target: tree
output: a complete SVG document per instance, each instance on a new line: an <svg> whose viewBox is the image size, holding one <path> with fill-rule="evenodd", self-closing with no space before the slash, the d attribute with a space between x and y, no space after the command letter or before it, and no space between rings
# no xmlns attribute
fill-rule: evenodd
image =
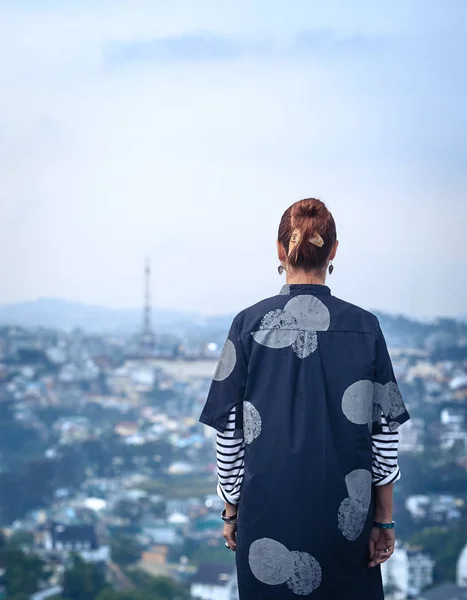
<svg viewBox="0 0 467 600"><path fill-rule="evenodd" d="M47 573L45 569L44 564L36 555L30 554L26 554L21 550L17 548L4 547L1 551L2 555L2 563L5 570L3 578L6 591L8 597L17 596L21 594L28 596L38 591L41 582L47 580Z"/></svg>
<svg viewBox="0 0 467 600"><path fill-rule="evenodd" d="M435 562L435 567L434 574L435 582L455 581L456 571L456 563L460 553L465 545L465 541L467 537L466 525L462 523L460 525L449 527L434 527L426 528L412 536L409 541L410 546L421 547L426 552L431 555Z"/></svg>
<svg viewBox="0 0 467 600"><path fill-rule="evenodd" d="M140 560L141 552L139 545L132 536L121 535L113 538L111 545L111 556L113 561L119 565L124 566L136 563Z"/></svg>
<svg viewBox="0 0 467 600"><path fill-rule="evenodd" d="M63 584L63 596L72 600L95 600L100 593L106 588L105 574L99 565L87 563L79 556L75 554L71 567L64 573Z"/></svg>
<svg viewBox="0 0 467 600"><path fill-rule="evenodd" d="M144 596L143 600L190 600L190 593L181 584L168 577L153 577L141 571L132 571L127 573L128 577L136 587L138 593L141 592ZM138 600L134 598L124 598L118 600Z"/></svg>
<svg viewBox="0 0 467 600"><path fill-rule="evenodd" d="M34 539L34 537L32 533L26 530L16 530L11 536L9 540L9 545L19 547L24 546L32 546Z"/></svg>

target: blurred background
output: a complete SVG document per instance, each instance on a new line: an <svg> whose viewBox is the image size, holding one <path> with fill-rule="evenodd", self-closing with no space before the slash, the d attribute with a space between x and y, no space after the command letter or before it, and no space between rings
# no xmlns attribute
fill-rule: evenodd
<svg viewBox="0 0 467 600"><path fill-rule="evenodd" d="M0 0L0 598L90 600L236 600L234 557L222 545L212 433L197 422L232 316L246 306L278 292L284 280L277 276L276 233L281 214L293 201L313 195L325 201L335 216L340 244L330 285L334 294L378 313L412 420L401 429L400 460L402 475L394 495L399 547L383 570L387 599L451 600L467 598L467 324L466 244L467 79L465 66L467 4L462 0L396 0L389 4L361 0L255 0L174 0L170 3L145 0Z"/></svg>

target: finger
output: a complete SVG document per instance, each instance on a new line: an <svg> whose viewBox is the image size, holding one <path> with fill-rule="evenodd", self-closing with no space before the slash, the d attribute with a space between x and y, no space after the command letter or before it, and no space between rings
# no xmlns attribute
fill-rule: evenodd
<svg viewBox="0 0 467 600"><path fill-rule="evenodd" d="M231 550L235 550L236 548L236 539L234 535L232 534L228 534L224 536L226 540L226 543Z"/></svg>
<svg viewBox="0 0 467 600"><path fill-rule="evenodd" d="M381 564L389 559L392 554L392 552L388 551L384 551L380 552L377 552L377 553L374 560L377 564Z"/></svg>
<svg viewBox="0 0 467 600"><path fill-rule="evenodd" d="M369 564L369 567L373 567L383 563L387 561L393 553L393 550L389 549L384 549L386 550L376 550L376 551L372 559Z"/></svg>
<svg viewBox="0 0 467 600"><path fill-rule="evenodd" d="M375 545L374 541L370 538L369 543L369 555L370 561L374 559L375 553Z"/></svg>

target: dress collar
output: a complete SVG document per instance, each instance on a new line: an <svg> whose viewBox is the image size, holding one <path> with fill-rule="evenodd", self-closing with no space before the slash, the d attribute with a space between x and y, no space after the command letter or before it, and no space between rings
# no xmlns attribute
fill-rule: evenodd
<svg viewBox="0 0 467 600"><path fill-rule="evenodd" d="M290 295L309 294L318 296L329 295L332 293L329 287L325 285L315 284L286 284L281 288L280 295Z"/></svg>

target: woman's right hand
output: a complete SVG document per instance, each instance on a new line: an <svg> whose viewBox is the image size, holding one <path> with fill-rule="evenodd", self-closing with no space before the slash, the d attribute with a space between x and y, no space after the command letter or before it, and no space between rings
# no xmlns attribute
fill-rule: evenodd
<svg viewBox="0 0 467 600"><path fill-rule="evenodd" d="M370 535L369 546L369 552L370 560L369 567L374 567L387 561L394 552L395 542L395 536L394 529L385 529L373 527Z"/></svg>

